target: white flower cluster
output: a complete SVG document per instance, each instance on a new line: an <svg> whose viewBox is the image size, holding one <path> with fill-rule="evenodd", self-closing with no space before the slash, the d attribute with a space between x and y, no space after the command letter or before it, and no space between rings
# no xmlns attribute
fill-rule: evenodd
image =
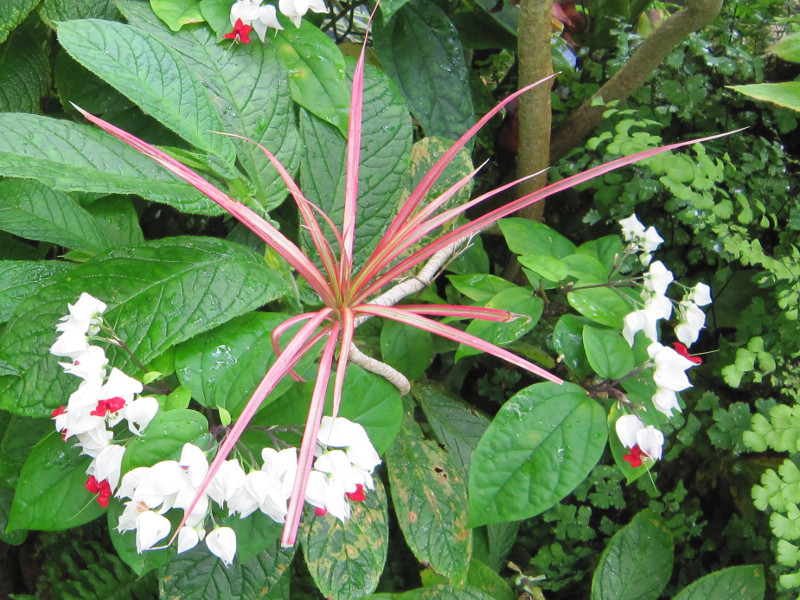
<svg viewBox="0 0 800 600"><path fill-rule="evenodd" d="M56 327L62 333L50 351L55 355L73 357L74 363L61 363L65 371L84 380L65 406L53 411L56 427L66 440L75 435L83 452L94 458L88 470L87 490L98 495L97 501L105 508L111 496L127 499L117 527L120 532L135 531L137 552L151 549L171 531L171 523L163 514L174 508L189 512L185 525L178 533L178 553L185 552L204 540L210 551L230 565L236 553L236 533L229 527L216 527L206 535L206 522L212 518L211 502L243 519L259 509L276 522L284 523L298 468L297 448L289 448L279 451L267 447L261 451L263 465L246 473L237 459L224 461L199 498L198 493L209 470L209 463L204 451L191 443L184 444L179 461L164 460L150 467L137 467L122 475L121 466L126 446L114 444L112 428L126 418L131 432L139 436L159 410L156 398L135 398L142 390L142 383L114 368L106 378L107 357L101 347L89 345L89 338L99 332L106 305L88 294L83 294ZM328 513L343 521L349 517L351 509L346 499L359 502L365 499L365 489L374 490L372 474L381 461L366 432L361 425L342 418L323 417L319 431L316 457L308 482L305 500L319 517Z"/></svg>
<svg viewBox="0 0 800 600"><path fill-rule="evenodd" d="M113 444L113 427L125 419L132 434L140 435L158 411L158 401L151 397L136 397L143 389L142 383L113 367L109 374L107 368L108 360L102 347L90 345L89 340L99 332L106 304L84 292L74 305L68 305L69 313L55 326L60 335L49 351L54 355L69 358L74 362L59 363L67 373L77 376L82 380L77 390L69 396L68 404L53 411L55 426L65 441L75 437L83 453L94 458L87 471L89 477L86 486L89 491L98 495L97 501L105 507L118 484L125 447Z"/></svg>
<svg viewBox="0 0 800 600"><path fill-rule="evenodd" d="M623 335L630 346L634 345L634 337L640 330L651 342L648 348L648 354L655 368L654 375L657 390L652 399L655 408L670 418L675 410L681 410L676 393L692 387L685 371L701 362L699 358L690 356L687 347L696 342L705 324L705 312L699 307L711 304L710 287L700 282L685 293L678 305L678 322L675 328L675 334L679 341L673 344L674 349L662 345L659 340L658 321L670 319L673 313L673 301L665 294L674 280L673 273L660 261L652 262L652 254L664 240L653 227L645 228L635 215L620 221L623 238L629 242L626 253L640 253L641 264L650 266L644 277L642 295L643 307L628 314L624 317ZM626 415L617 421L617 434L624 445L633 451L625 459L640 463L639 457L655 460L660 459L663 434L651 426L646 427L636 415Z"/></svg>
<svg viewBox="0 0 800 600"><path fill-rule="evenodd" d="M268 28L279 30L283 29L277 18L276 7L270 4L261 6L262 0L239 0L231 6L230 17L231 25L235 28L239 19L245 25L251 26L255 30L262 42L265 40L265 35ZM278 6L282 14L290 19L296 27L300 27L302 17L310 10L319 13L328 12L323 0L280 0Z"/></svg>

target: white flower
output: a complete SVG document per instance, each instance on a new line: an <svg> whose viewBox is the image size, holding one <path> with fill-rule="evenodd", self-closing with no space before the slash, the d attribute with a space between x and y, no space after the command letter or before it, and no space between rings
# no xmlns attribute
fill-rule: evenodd
<svg viewBox="0 0 800 600"><path fill-rule="evenodd" d="M697 341L701 330L704 328L706 316L704 312L696 303L689 301L682 301L679 305L679 310L680 318L675 330L676 337L686 346L690 346Z"/></svg>
<svg viewBox="0 0 800 600"><path fill-rule="evenodd" d="M75 359L73 363L59 362L66 373L74 375L84 380L94 378L104 379L108 360L103 349L98 346L90 346Z"/></svg>
<svg viewBox="0 0 800 600"><path fill-rule="evenodd" d="M61 318L55 329L62 333L49 351L56 356L68 357L74 360L89 348L87 336L96 335L102 322L102 314L107 308L106 304L86 293L82 293L75 305L68 304L69 315Z"/></svg>
<svg viewBox="0 0 800 600"><path fill-rule="evenodd" d="M304 16L309 9L320 14L328 11L323 0L279 0L279 6L280 12L290 19L296 27L300 27L301 21L301 17Z"/></svg>
<svg viewBox="0 0 800 600"><path fill-rule="evenodd" d="M649 254L655 251L664 241L655 228L651 226L645 231L643 236L640 239L640 246L645 253Z"/></svg>
<svg viewBox="0 0 800 600"><path fill-rule="evenodd" d="M671 348L664 346L656 342L648 345L648 354L655 364L654 381L658 387L676 392L684 390L692 386L685 372L688 369L696 365L694 363Z"/></svg>
<svg viewBox="0 0 800 600"><path fill-rule="evenodd" d="M698 283L692 289L686 300L693 302L699 306L706 306L712 302L711 293L711 288L707 285L703 283Z"/></svg>
<svg viewBox="0 0 800 600"><path fill-rule="evenodd" d="M138 517L136 521L136 538L137 552L140 553L153 547L155 543L164 538L169 532L171 528L171 523L167 518L152 511L144 511Z"/></svg>
<svg viewBox="0 0 800 600"><path fill-rule="evenodd" d="M664 388L659 388L652 398L652 401L656 409L668 417L672 417L672 413L673 409L681 412L682 410L678 402L677 396L674 391Z"/></svg>
<svg viewBox="0 0 800 600"><path fill-rule="evenodd" d="M128 427L130 431L136 435L140 435L154 417L158 411L159 407L158 401L152 397L141 397L125 405L124 415L128 422Z"/></svg>
<svg viewBox="0 0 800 600"><path fill-rule="evenodd" d="M236 535L233 529L229 527L219 527L209 532L205 539L206 544L211 552L222 560L228 567L232 564L236 551Z"/></svg>
<svg viewBox="0 0 800 600"><path fill-rule="evenodd" d="M231 24L234 28L237 21L241 20L243 24L250 25L255 30L262 42L265 40L265 35L268 28L272 28L278 30L284 29L277 19L277 13L275 7L272 5L261 6L262 0L240 0L231 7L230 18Z"/></svg>
<svg viewBox="0 0 800 600"><path fill-rule="evenodd" d="M624 415L617 420L615 427L618 437L623 445L628 448L638 447L644 455L654 460L661 459L664 441L663 434L653 426L645 426L641 420L634 415ZM638 466L633 463L632 466Z"/></svg>
<svg viewBox="0 0 800 600"><path fill-rule="evenodd" d="M277 18L277 13L275 7L272 5L266 5L260 8L258 18L252 21L251 25L263 43L268 28L272 28L276 30L282 30L284 29Z"/></svg>
<svg viewBox="0 0 800 600"><path fill-rule="evenodd" d="M245 480L246 474L237 460L233 459L224 461L210 482L206 491L208 496L221 506L226 502L234 498L239 491Z"/></svg>
<svg viewBox="0 0 800 600"><path fill-rule="evenodd" d="M640 222L634 213L630 217L620 220L619 223L621 227L623 239L628 242L637 242L645 233L645 226Z"/></svg>
<svg viewBox="0 0 800 600"><path fill-rule="evenodd" d="M350 516L350 506L346 500L344 488L340 482L319 471L313 469L309 476L305 499L309 504L321 510L315 511L319 515L329 513L343 522Z"/></svg>
<svg viewBox="0 0 800 600"><path fill-rule="evenodd" d="M661 261L656 261L650 265L650 269L644 276L644 287L655 295L660 296L664 296L668 287L674 279L672 272L667 269Z"/></svg>
<svg viewBox="0 0 800 600"><path fill-rule="evenodd" d="M230 12L230 21L232 26L235 26L236 22L239 20L246 24L250 24L250 22L258 18L260 8L261 0L239 0L232 5Z"/></svg>
<svg viewBox="0 0 800 600"><path fill-rule="evenodd" d="M374 489L374 484L370 473L352 463L347 454L340 450L332 450L323 454L314 461L314 469L329 475L331 481L334 481L341 485L345 493L353 493L357 491L357 485L360 484L370 489Z"/></svg>
<svg viewBox="0 0 800 600"><path fill-rule="evenodd" d="M182 553L189 550L197 545L205 536L205 530L201 527L191 527L185 526L178 532L178 545L177 552Z"/></svg>
<svg viewBox="0 0 800 600"><path fill-rule="evenodd" d="M92 462L86 472L89 475L94 475L97 481L107 480L112 491L116 489L120 481L122 460L125 453L125 447L117 445L107 445L97 456Z"/></svg>
<svg viewBox="0 0 800 600"><path fill-rule="evenodd" d="M87 455L93 457L97 457L105 449L109 446L114 434L110 431L106 430L103 422L100 426L77 435L78 443L82 449L81 454Z"/></svg>
<svg viewBox="0 0 800 600"><path fill-rule="evenodd" d="M326 416L322 418L321 424L317 438L318 443L327 446L346 449L347 456L353 464L371 474L377 465L381 463L380 457L369 439L368 435L361 425L340 417L335 419Z"/></svg>
<svg viewBox="0 0 800 600"><path fill-rule="evenodd" d="M646 229L634 214L627 218L619 221L622 231L622 236L625 241L629 242L628 251L637 251L641 252L640 259L641 263L646 266L652 261L651 253L655 251L664 241L658 233L656 229L652 226Z"/></svg>

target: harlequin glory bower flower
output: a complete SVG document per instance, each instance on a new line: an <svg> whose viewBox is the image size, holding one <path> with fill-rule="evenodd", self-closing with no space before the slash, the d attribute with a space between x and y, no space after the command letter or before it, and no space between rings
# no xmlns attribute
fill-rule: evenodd
<svg viewBox="0 0 800 600"><path fill-rule="evenodd" d="M497 220L550 195L630 163L692 142L672 145L621 158L556 183L492 211L415 250L422 239L476 205L516 185L515 181L463 204L444 209L475 174L468 175L434 199L423 205L435 182L455 156L482 127L507 104L533 86L529 86L512 95L490 111L445 152L402 205L362 267L356 270L353 263L359 174L365 51L363 47L353 74L348 134L343 217L338 228L323 214L324 221L334 230L335 241L329 244L319 223L316 208L307 200L285 167L266 148L261 148L281 176L295 202L320 267L268 221L160 150L104 121L84 112L85 117L197 188L248 227L294 268L320 298L323 308L292 317L274 331L272 340L278 355L219 448L206 477L196 494L198 501L264 399L318 341L323 345L298 460L298 470L288 507L282 543L287 546L294 543L314 457L327 388L333 376L333 411L337 415L357 321L361 317L384 317L419 328L494 355L558 384L562 380L526 360L432 317L475 318L498 322L510 321L517 316L507 311L487 308L444 305L395 305L408 289L403 282L391 290L399 290L395 298L382 292L397 279L412 274L431 258L449 255L456 246ZM301 327L281 350L282 335L295 324Z"/></svg>

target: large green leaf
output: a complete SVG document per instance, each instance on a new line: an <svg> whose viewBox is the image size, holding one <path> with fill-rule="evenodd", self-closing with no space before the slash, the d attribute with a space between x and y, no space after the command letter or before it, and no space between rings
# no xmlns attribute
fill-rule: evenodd
<svg viewBox="0 0 800 600"><path fill-rule="evenodd" d="M282 588L279 582L287 571L295 549L280 549L279 544L242 563L236 557L232 566L228 567L202 543L193 549L178 555L166 566L159 571L160 579L160 600L218 600L222 598L235 598L239 600L276 600L282 597Z"/></svg>
<svg viewBox="0 0 800 600"><path fill-rule="evenodd" d="M204 85L189 69L179 55L163 43L133 27L115 22L88 19L64 22L58 28L58 40L75 59L128 97L149 114L195 147L214 154L232 164L235 151L229 139L212 132L222 130L222 123Z"/></svg>
<svg viewBox="0 0 800 600"><path fill-rule="evenodd" d="M64 191L81 191L105 194L112 193L135 194L154 201L170 205L184 212L213 215L223 213L222 209L184 182L177 180L150 160L122 142L95 128L40 116L27 114L0 113L0 175L35 179L54 189Z"/></svg>
<svg viewBox="0 0 800 600"><path fill-rule="evenodd" d="M0 111L40 113L40 100L48 94L50 87L50 62L44 51L45 45L26 27L20 27L13 32L5 44L0 47ZM0 22L4 17L5 5L0 11ZM0 38L4 38L2 23L0 23Z"/></svg>
<svg viewBox="0 0 800 600"><path fill-rule="evenodd" d="M245 136L265 146L292 172L299 165L298 138L286 69L273 44L254 43L246 47L231 48L217 44L214 34L205 26L185 26L178 34L167 30L144 2L123 2L118 5L129 22L145 32L154 36L179 53L192 72L206 85L224 125L223 131ZM254 187L252 199L238 198L262 214L282 202L286 195L285 185L262 151L249 141L232 139L239 160Z"/></svg>
<svg viewBox="0 0 800 600"><path fill-rule="evenodd" d="M378 242L398 204L403 190L403 178L408 165L412 142L411 121L404 103L396 88L383 73L368 65L365 72L362 137L358 189L358 206L354 258L354 265L361 265ZM321 208L340 228L342 223L346 159L345 140L335 128L305 111L301 111L301 135L304 149L301 166L301 186L307 198ZM334 238L329 235L329 239L335 248Z"/></svg>
<svg viewBox="0 0 800 600"><path fill-rule="evenodd" d="M614 329L622 329L624 317L633 310L633 306L619 290L607 287L589 287L591 288L577 289L567 293L567 299L570 305L581 314L596 322L610 327Z"/></svg>
<svg viewBox="0 0 800 600"><path fill-rule="evenodd" d="M384 361L404 374L409 380L413 380L424 373L433 355L433 340L430 333L420 329L400 322L388 320L382 324L380 340L381 344L381 354Z"/></svg>
<svg viewBox="0 0 800 600"><path fill-rule="evenodd" d="M384 567L389 541L387 498L380 480L376 480L376 490L368 491L364 502L351 502L351 515L344 524L329 514L323 517L313 517L307 528L307 534L303 540L303 554L314 582L325 597L334 600L351 600L365 596L375 590Z"/></svg>
<svg viewBox="0 0 800 600"><path fill-rule="evenodd" d="M762 565L744 565L726 568L704 576L683 589L673 600L763 600L765 595L765 588L764 569Z"/></svg>
<svg viewBox="0 0 800 600"><path fill-rule="evenodd" d="M656 600L668 582L673 568L673 543L672 538L662 519L647 508L637 514L630 523L616 533L612 538L603 553L592 580L591 600Z"/></svg>
<svg viewBox="0 0 800 600"><path fill-rule="evenodd" d="M74 302L82 292L88 292L110 305L105 317L140 361L147 363L170 347L280 296L286 290L286 283L263 265L261 257L244 247L217 239L197 237L179 237L152 241L136 247L115 249L89 260L64 276L52 278L37 294L23 301L0 335L0 358L17 370L20 376L0 376L0 407L19 414L43 416L64 402L76 385L74 378L62 374L56 359L47 351L55 339L55 322L67 312L67 303ZM130 363L131 376L136 370L126 353L110 348L108 352L112 364L122 368Z"/></svg>
<svg viewBox="0 0 800 600"><path fill-rule="evenodd" d="M3 283L0 293L0 323L10 318L19 302L39 289L45 281L54 276L62 274L72 268L74 264L58 261L0 261L0 279Z"/></svg>
<svg viewBox="0 0 800 600"><path fill-rule="evenodd" d="M24 21L27 16L38 4L40 0L5 0L3 9L0 13L0 43L4 42L11 31Z"/></svg>
<svg viewBox="0 0 800 600"><path fill-rule="evenodd" d="M38 442L47 434L54 430L53 421L49 419L35 419L2 413L8 417L8 424L0 440L0 483L13 487L16 486L20 473L26 459Z"/></svg>
<svg viewBox="0 0 800 600"><path fill-rule="evenodd" d="M347 84L344 56L334 42L316 26L304 20L299 28L289 27L278 31L274 39L275 47L289 71L289 83L293 99L296 103L323 120L335 126L342 135L347 135L349 120L350 90ZM368 120L365 113L364 121Z"/></svg>
<svg viewBox="0 0 800 600"><path fill-rule="evenodd" d="M151 7L161 20L163 21L174 31L180 30L182 26L192 23L200 23L204 20L197 0L150 0Z"/></svg>
<svg viewBox="0 0 800 600"><path fill-rule="evenodd" d="M604 410L581 388L572 384L541 383L525 388L506 402L494 418L473 455L469 481L470 526L525 519L541 513L563 498L582 482L598 461L605 447L607 436Z"/></svg>
<svg viewBox="0 0 800 600"><path fill-rule="evenodd" d="M65 443L56 432L52 431L33 447L22 469L17 484L8 524L10 530L20 529L61 530L87 523L102 514L103 510L94 500L92 495L85 488L86 470L92 459L80 453L80 449L71 443Z"/></svg>
<svg viewBox="0 0 800 600"><path fill-rule="evenodd" d="M784 37L770 48L770 52L787 61L800 63L800 31Z"/></svg>
<svg viewBox="0 0 800 600"><path fill-rule="evenodd" d="M498 224L511 251L519 255L546 255L560 259L576 252L576 246L566 238L548 226L531 220L513 217L500 220Z"/></svg>
<svg viewBox="0 0 800 600"><path fill-rule="evenodd" d="M376 24L374 34L376 51L384 69L400 88L412 112L428 136L439 136L455 140L463 134L475 121L469 78L462 48L457 31L446 15L435 3L424 0L413 0L403 6L386 25Z"/></svg>
<svg viewBox="0 0 800 600"><path fill-rule="evenodd" d="M116 20L120 17L113 0L42 0L39 8L39 12L43 20L54 27L56 22L77 19L95 18L109 20Z"/></svg>
<svg viewBox="0 0 800 600"><path fill-rule="evenodd" d="M418 560L428 563L438 573L445 576L456 585L461 585L466 581L472 549L472 533L467 527L467 488L460 468L453 458L442 450L433 442L422 439L422 433L410 413L406 413L400 433L386 455L391 491L395 512L406 541Z"/></svg>
<svg viewBox="0 0 800 600"><path fill-rule="evenodd" d="M401 593L392 594L386 593L375 594L368 596L368 600L452 600L457 598L459 600L495 600L497 599L482 590L472 586L461 587L457 588L446 585L437 585L429 587L421 588Z"/></svg>
<svg viewBox="0 0 800 600"><path fill-rule="evenodd" d="M202 415L196 411L188 409L177 409L169 411L159 410L145 430L144 435L135 437L127 445L127 449L123 458L122 469L123 473L138 467L148 467L165 460L179 460L183 446L188 442L204 448L210 440L204 438L200 444L200 438L208 433L208 420Z"/></svg>
<svg viewBox="0 0 800 600"><path fill-rule="evenodd" d="M0 182L0 229L25 238L53 243L68 248L96 252L110 247L112 243L89 212L84 209L66 193L54 191L39 182L28 180L8 180Z"/></svg>
<svg viewBox="0 0 800 600"><path fill-rule="evenodd" d="M634 353L618 330L604 329L585 325L582 332L583 343L588 361L597 374L604 378L611 379L621 379L630 373L634 366Z"/></svg>
<svg viewBox="0 0 800 600"><path fill-rule="evenodd" d="M755 99L768 102L800 112L800 82L782 82L780 83L769 83L727 86L732 89Z"/></svg>
<svg viewBox="0 0 800 600"><path fill-rule="evenodd" d="M129 245L136 245L144 242L144 236L139 223L139 218L131 198L126 196L107 196L97 200L87 207L87 209L114 246Z"/></svg>

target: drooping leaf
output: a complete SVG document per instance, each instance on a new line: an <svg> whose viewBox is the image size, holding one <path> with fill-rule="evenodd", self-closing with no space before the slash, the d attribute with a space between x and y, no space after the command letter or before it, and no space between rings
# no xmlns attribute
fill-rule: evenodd
<svg viewBox="0 0 800 600"><path fill-rule="evenodd" d="M67 248L97 252L112 246L111 242L88 211L84 209L67 194L55 191L38 182L29 180L8 180L0 182L0 229L25 238L53 243Z"/></svg>
<svg viewBox="0 0 800 600"><path fill-rule="evenodd" d="M495 600L516 600L517 598L509 584L497 573L488 566L480 561L474 559L470 564L467 582L471 587L477 588L482 590Z"/></svg>
<svg viewBox="0 0 800 600"><path fill-rule="evenodd" d="M388 23L392 17L402 6L406 4L410 0L386 0L380 4L381 13L384 23Z"/></svg>
<svg viewBox="0 0 800 600"><path fill-rule="evenodd" d="M230 515L221 521L219 525L231 527L236 532L238 562L245 563L266 551L272 554L277 550L279 556L282 552L288 559L294 554L295 548L283 549L280 545L280 539L283 526L270 518L259 510L250 516L242 519L238 514Z"/></svg>
<svg viewBox="0 0 800 600"><path fill-rule="evenodd" d="M0 294L0 322L4 322L10 318L19 302L28 296L36 292L47 279L64 273L73 267L71 263L56 261L8 261L2 260L0 264L0 281L4 282Z"/></svg>
<svg viewBox="0 0 800 600"><path fill-rule="evenodd" d="M391 594L387 593L375 594L368 596L366 600L452 600L457 597L460 600L497 600L482 590L472 586L458 587L454 587L447 585L435 585L401 593Z"/></svg>
<svg viewBox="0 0 800 600"><path fill-rule="evenodd" d="M646 509L637 514L630 523L615 534L604 551L592 580L591 600L656 600L668 582L673 568L673 540L661 517Z"/></svg>
<svg viewBox="0 0 800 600"><path fill-rule="evenodd" d="M286 289L285 281L266 268L258 255L244 247L221 240L198 237L178 237L152 241L136 247L118 248L97 256L61 277L54 277L35 295L24 300L0 335L0 357L16 369L20 376L0 376L0 407L19 414L44 416L62 403L75 388L74 378L62 374L56 358L47 352L55 339L55 324L82 292L88 292L110 305L105 318L141 362L146 363L158 356L171 346L212 328L283 294ZM131 375L135 375L137 370L126 353L109 348L107 352L112 364L122 368L130 364Z"/></svg>
<svg viewBox="0 0 800 600"><path fill-rule="evenodd" d="M167 204L183 212L212 215L221 214L222 209L184 182L178 181L147 158L118 140L95 128L36 115L7 113L0 115L0 175L8 177L23 177L37 180L54 189L64 191L80 191L107 194L112 193L135 194L150 200Z"/></svg>
<svg viewBox="0 0 800 600"><path fill-rule="evenodd" d="M334 42L317 27L304 20L299 28L288 27L278 31L275 38L275 46L281 58L289 71L289 81L292 97L296 103L326 122L335 126L342 135L347 135L349 119L350 92L345 75L346 67L343 55Z"/></svg>
<svg viewBox="0 0 800 600"><path fill-rule="evenodd" d="M44 51L44 46L27 27L19 27L11 34L6 43L0 46L0 112L18 112L41 113L40 100L48 94L50 86L50 62ZM8 33L0 22L0 42ZM0 21L4 19L8 8L4 5L0 12ZM23 10L25 1L9 0ZM11 17L15 7L11 6Z"/></svg>
<svg viewBox="0 0 800 600"><path fill-rule="evenodd" d="M467 504L467 489L461 470L452 457L443 451L434 443L422 439L422 432L412 419L411 414L406 413L400 433L386 455L391 491L396 515L406 541L418 560L430 564L433 569L457 585L463 584L466 580L472 548L472 535L468 528L465 508Z"/></svg>
<svg viewBox="0 0 800 600"><path fill-rule="evenodd" d="M133 27L115 22L87 19L62 23L58 29L59 42L79 62L113 86L160 122L197 148L214 154L226 162L233 163L234 150L229 138L213 133L222 129L223 125L206 89L188 68L180 56L164 44Z"/></svg>
<svg viewBox="0 0 800 600"><path fill-rule="evenodd" d="M164 28L146 4L135 2L123 2L119 5L126 18L138 28L154 36L179 53L192 72L206 85L224 125L223 131L248 137L266 147L293 173L299 163L298 137L286 68L272 44L252 44L245 49L231 49L217 43L214 35L204 26L186 27L176 34ZM254 188L254 198L237 198L262 214L281 203L286 196L285 185L262 151L250 142L231 138L239 160Z"/></svg>
<svg viewBox="0 0 800 600"><path fill-rule="evenodd" d="M413 114L419 121L428 136L439 136L454 140L461 136L475 121L468 75L462 47L455 27L444 12L436 4L422 0L412 0L403 6L387 24L376 23L374 34L376 52L386 72L398 86L406 99Z"/></svg>
<svg viewBox="0 0 800 600"><path fill-rule="evenodd" d="M24 464L18 480L9 518L8 529L62 530L89 522L101 515L104 511L85 488L86 470L92 458L80 454L80 449L71 443L65 443L56 432L52 431L33 447Z"/></svg>
<svg viewBox="0 0 800 600"><path fill-rule="evenodd" d="M3 9L0 13L0 43L3 43L7 38L10 32L16 28L38 4L40 0L7 0L4 5Z"/></svg>
<svg viewBox="0 0 800 600"><path fill-rule="evenodd" d="M516 394L500 409L481 440L473 456L469 482L470 526L529 518L546 510L568 494L585 478L598 461L606 444L607 434L604 411L581 387L567 383L560 385L547 382L531 386Z"/></svg>
<svg viewBox="0 0 800 600"><path fill-rule="evenodd" d="M763 600L765 596L765 587L764 570L762 565L743 565L741 566L729 567L706 575L689 585L676 595L673 600Z"/></svg>
<svg viewBox="0 0 800 600"><path fill-rule="evenodd" d="M354 268L358 269L378 242L396 208L403 190L403 178L408 165L412 142L411 122L405 106L396 89L382 72L367 65L364 83L363 120L358 192L358 208L354 249ZM346 167L345 140L336 129L305 111L301 111L301 135L304 149L301 166L301 186L307 198L328 214L334 223L341 226L343 215L344 184ZM330 236L329 241L336 247L334 239Z"/></svg>
<svg viewBox="0 0 800 600"><path fill-rule="evenodd" d="M381 331L381 354L384 361L404 374L409 380L413 380L423 374L433 356L433 342L431 334L417 328L395 321L386 321L383 325Z"/></svg>
<svg viewBox="0 0 800 600"><path fill-rule="evenodd" d="M12 487L16 487L20 472L28 455L35 446L46 434L51 433L54 429L52 419L35 419L6 414L8 418L8 425L0 440L0 483Z"/></svg>
<svg viewBox="0 0 800 600"><path fill-rule="evenodd" d="M363 502L351 502L351 515L344 524L329 514L323 517L313 517L307 528L307 534L303 541L303 552L312 578L324 596L333 600L348 600L363 597L375 590L386 560L389 538L387 499L380 480L375 480L375 490L367 491L366 498Z"/></svg>
<svg viewBox="0 0 800 600"><path fill-rule="evenodd" d="M27 537L27 530L23 529L6 532L9 517L14 494L14 489L6 486L0 483L0 542L12 545L19 545L23 543Z"/></svg>
<svg viewBox="0 0 800 600"><path fill-rule="evenodd" d="M591 322L589 319L575 315L565 314L557 322L553 331L553 343L556 350L562 357L564 363L580 380L589 375L590 369L583 343L582 331L584 326Z"/></svg>

